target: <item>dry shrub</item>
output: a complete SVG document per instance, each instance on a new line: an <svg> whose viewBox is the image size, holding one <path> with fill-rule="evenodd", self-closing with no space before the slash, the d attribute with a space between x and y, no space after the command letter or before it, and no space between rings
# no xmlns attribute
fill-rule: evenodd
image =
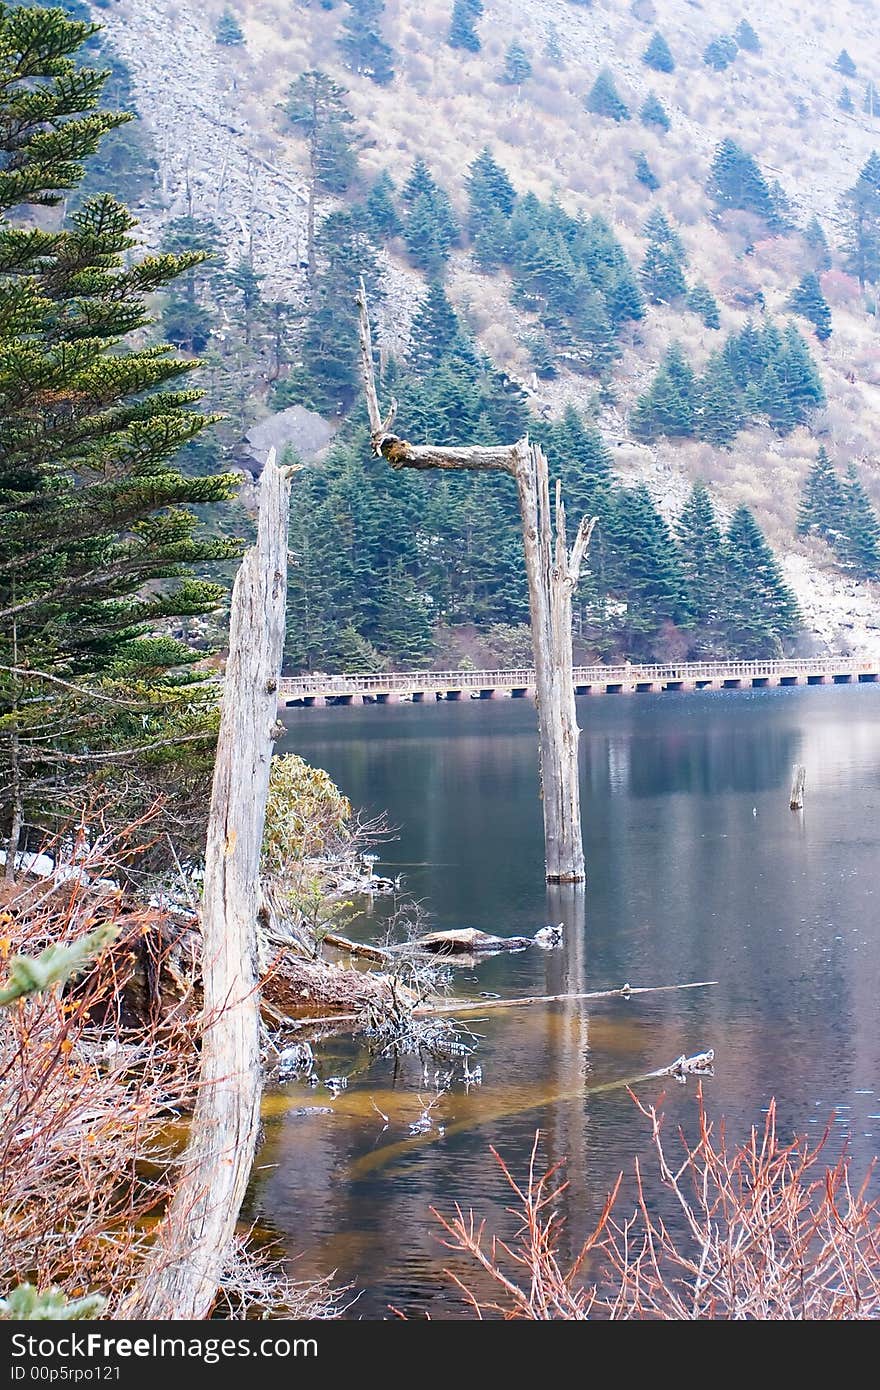
<svg viewBox="0 0 880 1390"><path fill-rule="evenodd" d="M132 1009L128 994L142 991L142 977L157 981L163 963L152 954L162 913L132 903L118 889L98 887L95 880L119 878L118 854L127 857L131 837L87 834L93 848L77 857L78 875L65 882L23 880L0 890L0 958L37 955L49 944L74 942L105 923L117 928L117 942L76 981L21 1000L0 1014L0 1291L28 1281L41 1288L57 1286L71 1299L93 1291L105 1295L110 1318L140 1277L153 1229L176 1182L176 1122L190 1110L198 1082L198 1048L189 1009ZM229 1258L218 1302L220 1316L325 1315L334 1302L328 1286L295 1285L273 1265L271 1251L259 1255L241 1241Z"/></svg>
<svg viewBox="0 0 880 1390"><path fill-rule="evenodd" d="M518 1224L510 1242L486 1234L485 1224L458 1207L450 1220L440 1216L450 1250L470 1256L498 1289L497 1301L485 1301L457 1276L450 1274L476 1314L535 1320L603 1318L649 1320L872 1320L880 1314L880 1210L867 1195L867 1182L854 1187L847 1153L829 1164L824 1153L830 1131L814 1146L802 1137L786 1144L778 1136L775 1103L743 1144L729 1148L724 1131L707 1120L701 1087L698 1093L698 1136L692 1145L679 1130L680 1157L667 1155L662 1116L655 1107L636 1102L649 1123L657 1172L650 1180L636 1161L636 1208L625 1221L616 1216L620 1178L575 1261L565 1269L559 1263L560 1235L559 1198L566 1185L559 1178L559 1165L539 1176L536 1136L526 1184L520 1187L498 1154L492 1151L517 1200L510 1210ZM677 1235L658 1212L658 1194L677 1212Z"/></svg>

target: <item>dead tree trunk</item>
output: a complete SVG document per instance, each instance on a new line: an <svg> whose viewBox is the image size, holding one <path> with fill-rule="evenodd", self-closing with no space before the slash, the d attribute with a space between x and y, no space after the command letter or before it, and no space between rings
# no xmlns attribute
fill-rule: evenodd
<svg viewBox="0 0 880 1390"><path fill-rule="evenodd" d="M544 819L546 877L549 882L582 882L585 876L579 796L578 733L573 682L572 627L572 598L596 520L583 518L570 553L567 546L565 516L560 484L556 484L555 519L551 515L548 463L542 450L525 439L503 447L412 445L390 432L396 405L383 420L376 391L370 326L363 280L359 293L361 363L369 416L373 451L396 469L409 468L508 472L517 482L528 585L538 713L541 786Z"/></svg>
<svg viewBox="0 0 880 1390"><path fill-rule="evenodd" d="M804 806L805 780L806 770L803 765L795 764L792 770L792 779L790 793L790 810L795 811L802 810Z"/></svg>
<svg viewBox="0 0 880 1390"><path fill-rule="evenodd" d="M289 482L271 452L261 479L257 544L245 554L233 590L229 648L207 836L203 904L201 914L204 1002L200 1086L180 1182L158 1232L145 1275L121 1312L128 1319L199 1320L209 1316L253 1164L259 1116L260 1089L257 941L260 863L285 625Z"/></svg>

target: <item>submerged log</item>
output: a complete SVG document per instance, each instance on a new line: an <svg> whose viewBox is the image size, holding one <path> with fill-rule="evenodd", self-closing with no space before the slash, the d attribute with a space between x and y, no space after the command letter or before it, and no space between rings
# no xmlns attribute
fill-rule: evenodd
<svg viewBox="0 0 880 1390"><path fill-rule="evenodd" d="M546 948L561 944L561 929L544 927L532 937L501 937L473 928L452 929L430 933L408 944L404 949L414 949L440 955L462 954L473 956L508 951L520 951L537 944Z"/></svg>
<svg viewBox="0 0 880 1390"><path fill-rule="evenodd" d="M257 544L244 556L233 590L228 657L208 825L202 911L203 1028L199 1092L178 1188L158 1229L144 1275L121 1311L123 1318L143 1320L202 1320L209 1315L232 1243L256 1148L260 1095L258 955L259 872L285 625L289 479L276 465L273 450L261 475Z"/></svg>

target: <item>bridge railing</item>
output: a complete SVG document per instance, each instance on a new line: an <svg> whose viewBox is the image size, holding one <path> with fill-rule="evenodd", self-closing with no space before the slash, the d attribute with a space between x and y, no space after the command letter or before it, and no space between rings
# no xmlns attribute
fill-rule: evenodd
<svg viewBox="0 0 880 1390"><path fill-rule="evenodd" d="M844 657L804 658L702 662L676 662L583 666L573 668L573 678L575 686L664 683L678 681L714 681L770 678L776 676L857 674L863 672L878 672L879 661ZM527 689L535 685L535 672L530 667L489 670L466 670L328 674L322 673L280 678L279 693L286 698L303 698L311 695L340 696L351 694L498 689Z"/></svg>

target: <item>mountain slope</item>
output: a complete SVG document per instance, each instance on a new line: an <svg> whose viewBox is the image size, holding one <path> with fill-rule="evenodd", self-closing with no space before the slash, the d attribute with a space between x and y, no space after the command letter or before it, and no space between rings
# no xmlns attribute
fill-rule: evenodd
<svg viewBox="0 0 880 1390"><path fill-rule="evenodd" d="M835 252L845 231L840 202L880 135L880 123L861 109L865 82L880 81L880 48L871 4L847 0L833 7L783 0L769 11L749 3L733 14L717 0L578 4L566 0L487 4L476 26L483 46L477 54L447 46L451 0L421 4L389 0L380 23L394 54L395 82L383 87L343 67L337 41L348 6L232 3L247 42L231 49L216 44L213 33L224 6L180 0L119 0L94 12L132 70L139 109L154 133L162 175L162 207L144 210L147 235L189 207L221 226L231 265L252 247L254 265L277 296L303 302L308 185L305 147L278 109L293 78L318 65L346 87L358 134L363 180L386 168L400 184L420 155L463 213L466 168L487 143L519 191L557 198L569 212L603 213L636 266L645 254L644 221L657 206L676 222L689 257L689 279L706 282L720 304L721 332L706 329L676 306L651 306L644 321L623 328L612 390L598 404L596 382L561 370L553 381L533 381L527 346L535 322L509 302L509 276L481 274L469 249L453 251L447 275L447 293L494 362L531 388L535 411L555 417L568 402L595 408L621 478L645 481L666 513L677 511L692 479L703 477L726 515L743 501L752 507L779 555L818 644L855 650L877 647L880 631L873 588L842 574L824 543L796 536L797 495L821 441L839 464L855 461L874 503L880 502L880 353L874 316L854 281L835 268L824 281L834 328L826 344L810 339L829 402L809 423L781 437L767 428L747 428L727 451L690 440L633 440L629 414L671 341L682 338L697 368L749 314L740 301L761 292L766 316L785 317L787 298L807 267L800 237L759 234L747 215L719 217L705 189L713 150L728 135L756 156L768 179L779 179L800 224L817 215ZM424 288L398 242L382 255L388 292L381 314L385 346L399 350ZM715 72L702 61L706 44L747 18L759 34L761 53L739 52L727 71ZM608 67L634 118L618 123L589 114L582 103L601 68ZM501 82L505 53L515 39L530 53L534 74L518 88ZM658 26L676 59L673 73L655 72L641 58ZM670 114L669 133L641 124L635 113L652 90ZM661 185L652 195L635 177L635 155L644 152ZM860 63L857 78L845 79L833 66L843 47ZM552 26L564 66L555 69L543 55ZM846 115L837 104L847 84L856 108Z"/></svg>

